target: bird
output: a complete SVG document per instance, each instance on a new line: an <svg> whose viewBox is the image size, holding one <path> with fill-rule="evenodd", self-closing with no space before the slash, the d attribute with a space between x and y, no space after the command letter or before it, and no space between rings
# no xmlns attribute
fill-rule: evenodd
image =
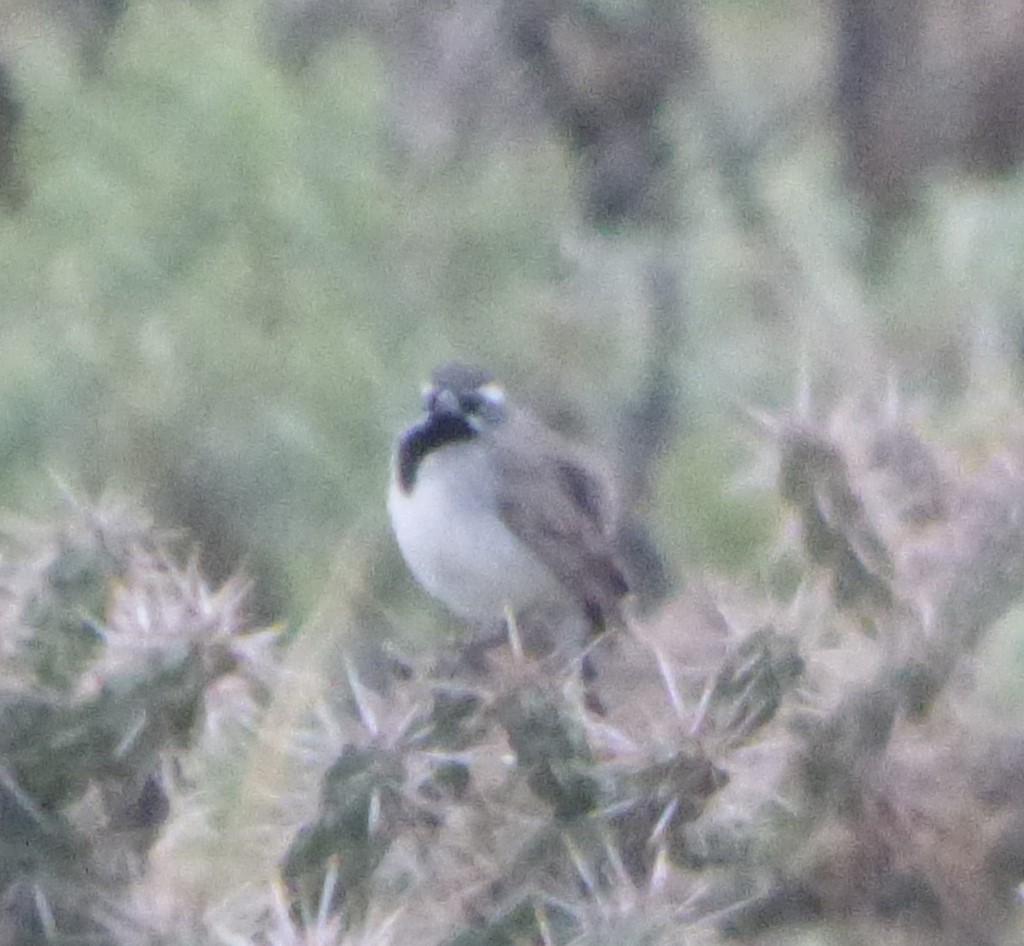
<svg viewBox="0 0 1024 946"><path fill-rule="evenodd" d="M502 626L509 620L538 615L572 629L561 635L577 638L580 644L624 623L623 604L630 587L616 552L616 513L609 477L596 459L511 400L491 373L484 369L454 362L438 367L423 395L424 418L401 433L394 452L387 504L394 534L407 566L420 585L458 617L477 627Z"/></svg>

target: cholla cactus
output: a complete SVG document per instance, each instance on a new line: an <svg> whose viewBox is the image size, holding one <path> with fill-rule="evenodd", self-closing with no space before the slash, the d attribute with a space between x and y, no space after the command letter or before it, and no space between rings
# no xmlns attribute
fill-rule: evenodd
<svg viewBox="0 0 1024 946"><path fill-rule="evenodd" d="M75 506L60 523L10 528L0 580L4 608L0 641L3 653L0 707L0 942L16 944L71 938L91 942L112 941L111 920L123 912L119 900L128 882L142 871L147 853L169 811L166 778L177 752L188 746L203 715L205 693L215 680L241 667L252 668L242 637L244 584L234 580L215 592L203 581L194 562L179 565L150 523L126 507L107 503L91 508Z"/></svg>
<svg viewBox="0 0 1024 946"><path fill-rule="evenodd" d="M1017 824L1024 820L1024 795L1015 792L986 797L984 773L996 756L1019 777L1024 756L1010 746L972 678L972 652L1024 590L1024 482L1019 445L1011 443L973 475L965 475L957 458L921 438L904 418L863 405L836 413L827 425L777 422L784 496L795 512L810 569L803 585L804 596L820 598L814 625L803 627L801 647L811 665L803 707L795 713L789 739L794 762L789 771L789 818L760 877L765 891L729 911L723 927L735 937L760 936L769 928L794 922L854 925L867 939L907 937L909 942L1011 943L1015 891L1024 874ZM828 576L830 593L823 594L815 572Z"/></svg>
<svg viewBox="0 0 1024 946"><path fill-rule="evenodd" d="M343 616L349 630L369 613L354 580L314 633L299 634L280 671L260 652L265 636L244 634L243 585L209 588L194 562L179 563L143 519L112 506L76 510L57 526L11 529L2 564L0 647L0 942L18 944L73 936L95 942L362 944L713 943L790 935L789 924L842 929L849 942L1010 944L1017 924L1016 892L1024 873L1024 739L996 719L971 673L971 655L1024 585L1024 466L1012 449L972 475L902 421L862 407L821 423L768 421L780 462L782 496L798 527L781 552L790 581L771 595L708 576L623 633L595 642L587 658L598 676L582 686L578 654L528 658L507 647L488 654L489 672L378 659L362 677L350 636L337 645L344 683L328 685L327 651ZM241 691L248 709L243 726L200 724ZM200 863L206 871L193 888L178 882ZM225 867L241 838L247 863ZM141 905L163 893L160 920Z"/></svg>
<svg viewBox="0 0 1024 946"><path fill-rule="evenodd" d="M491 943L717 942L760 938L790 924L844 927L852 941L1011 943L1015 888L1024 876L1024 793L1017 785L1024 763L1021 739L1000 732L965 674L973 648L1024 588L1024 480L1013 457L1001 458L970 478L904 421L866 409L838 413L826 424L772 420L769 425L780 460L780 492L799 525L799 547L785 551L801 580L774 600L719 580L696 584L623 636L599 642L592 654L603 717L589 711L575 666L495 654L489 675L452 681L421 672L390 690L391 720L348 742L324 783L319 811L300 832L282 866L298 914L320 910L345 918L338 937L353 935L383 902L397 904L389 930L395 940L465 945ZM1002 759L1001 776L987 761Z"/></svg>

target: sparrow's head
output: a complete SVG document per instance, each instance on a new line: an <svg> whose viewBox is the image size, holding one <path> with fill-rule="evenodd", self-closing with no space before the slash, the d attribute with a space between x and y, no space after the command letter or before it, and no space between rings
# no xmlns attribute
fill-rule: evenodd
<svg viewBox="0 0 1024 946"><path fill-rule="evenodd" d="M399 443L397 472L399 485L407 493L412 490L420 464L427 455L446 446L475 439L501 424L507 413L504 391L487 371L453 362L440 367L434 372L431 384L424 390L423 401L426 418L405 432Z"/></svg>
<svg viewBox="0 0 1024 946"><path fill-rule="evenodd" d="M449 424L454 420L463 422L469 429L469 436L481 433L501 423L507 413L504 390L486 370L453 362L443 365L434 372L431 385L424 390L423 403L429 419L433 419L436 423Z"/></svg>

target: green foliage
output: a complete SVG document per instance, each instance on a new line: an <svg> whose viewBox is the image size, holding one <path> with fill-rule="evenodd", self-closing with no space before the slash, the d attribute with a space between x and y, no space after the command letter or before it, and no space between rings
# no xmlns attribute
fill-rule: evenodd
<svg viewBox="0 0 1024 946"><path fill-rule="evenodd" d="M416 388L433 363L459 351L483 361L525 344L519 314L543 304L556 230L540 216L564 199L564 172L554 149L540 149L514 160L497 153L421 180L380 149L385 129L384 81L375 54L365 42L349 37L299 76L289 76L267 55L265 26L252 3L172 4L133 3L108 47L102 71L84 84L59 46L36 44L19 63L18 87L25 100L24 158L31 171L30 199L20 213L0 218L0 252L5 274L4 345L0 357L0 395L7 406L0 424L0 478L10 502L44 505L53 491L37 474L44 467L91 491L116 483L144 490L164 519L191 527L221 577L244 555L264 578L265 607L276 614L293 599L308 607L338 535L366 509L381 509L392 431L416 409Z"/></svg>
<svg viewBox="0 0 1024 946"><path fill-rule="evenodd" d="M744 445L712 424L693 431L664 459L658 482L658 507L665 510L665 520L659 524L658 541L681 561L739 572L764 559L766 549L777 526L780 509L774 497L762 489L738 488L739 472L750 463L749 452Z"/></svg>

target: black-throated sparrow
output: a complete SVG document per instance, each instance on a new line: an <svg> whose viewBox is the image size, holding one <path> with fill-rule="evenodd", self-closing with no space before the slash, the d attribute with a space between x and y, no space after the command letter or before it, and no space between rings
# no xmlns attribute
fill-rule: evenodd
<svg viewBox="0 0 1024 946"><path fill-rule="evenodd" d="M589 457L525 410L510 403L488 372L454 363L438 369L424 396L425 418L402 434L394 458L388 504L392 525L405 561L420 584L460 617L479 625L495 625L511 612L519 617L535 611L560 615L595 634L622 621L621 603L629 588L614 551L614 517L606 479Z"/></svg>

